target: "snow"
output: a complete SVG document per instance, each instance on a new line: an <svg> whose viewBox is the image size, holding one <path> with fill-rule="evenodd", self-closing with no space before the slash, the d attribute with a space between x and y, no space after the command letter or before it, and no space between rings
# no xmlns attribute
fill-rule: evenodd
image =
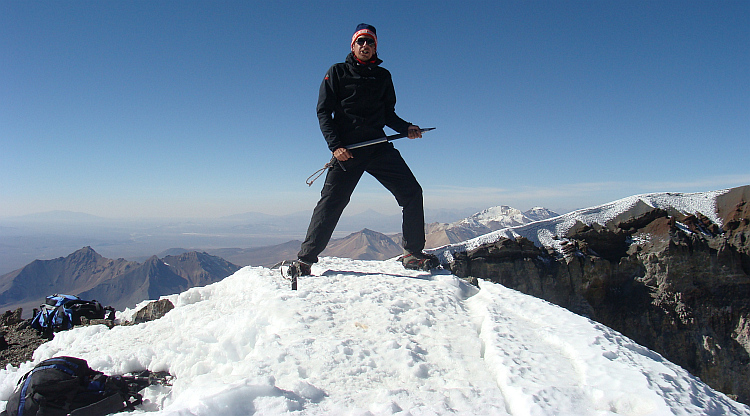
<svg viewBox="0 0 750 416"><path fill-rule="evenodd" d="M524 215L520 210L506 206L497 206L489 208L477 213L466 219L458 222L460 224L461 222L472 223L479 223L485 225L491 222L496 222L514 224L522 224L528 221Z"/></svg>
<svg viewBox="0 0 750 416"><path fill-rule="evenodd" d="M501 229L464 242L449 245L432 250L437 255L445 262L451 262L453 253L471 250L487 243L493 243L502 238L516 239L518 237L525 237L538 246L545 246L561 251L561 243L565 240L564 236L575 224L580 223L590 226L596 224L605 225L614 220L633 218L654 208L664 209L673 215L677 213L688 214L701 213L715 223L721 226L722 222L718 215L716 207L716 198L730 191L728 190L696 193L657 193L638 195L625 198L606 204L575 211L556 217L517 226Z"/></svg>
<svg viewBox="0 0 750 416"><path fill-rule="evenodd" d="M517 226L529 223L535 221L549 218L558 215L542 207L535 207L526 212L522 212L518 209L503 205L488 208L469 217L455 222L450 225L455 226L466 226L474 228L488 227L493 230L501 228Z"/></svg>
<svg viewBox="0 0 750 416"><path fill-rule="evenodd" d="M298 291L291 291L278 270L248 266L220 282L168 297L176 306L161 319L133 326L119 326L110 330L103 326L82 327L61 333L36 351L33 362L0 370L0 399L8 399L18 379L40 361L60 354L85 358L93 368L114 375L139 370L168 371L175 377L171 387L149 387L144 396L150 401L131 414L183 416L262 415L577 415L750 415L750 409L716 392L678 366L607 327L553 305L493 283L480 281L481 291L446 272L433 274L404 270L398 262L324 258L312 268L315 276L301 278Z"/></svg>

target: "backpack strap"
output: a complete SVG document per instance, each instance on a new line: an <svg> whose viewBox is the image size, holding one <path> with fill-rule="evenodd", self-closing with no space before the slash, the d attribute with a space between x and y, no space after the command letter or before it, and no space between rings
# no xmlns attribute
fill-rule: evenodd
<svg viewBox="0 0 750 416"><path fill-rule="evenodd" d="M123 398L120 394L113 394L97 402L91 404L87 406L78 408L70 412L68 416L102 416L107 415L125 410L134 410L134 406L141 403L132 404L127 400Z"/></svg>
<svg viewBox="0 0 750 416"><path fill-rule="evenodd" d="M83 407L77 408L70 412L68 416L102 416L127 410L134 411L136 406L143 403L142 395L133 391L129 391L128 384L114 377L104 376L103 379L105 380L103 388L113 393L99 401Z"/></svg>

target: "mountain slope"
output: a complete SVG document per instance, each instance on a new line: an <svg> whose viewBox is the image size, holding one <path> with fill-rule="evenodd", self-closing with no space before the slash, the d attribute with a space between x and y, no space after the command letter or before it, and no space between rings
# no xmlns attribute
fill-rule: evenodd
<svg viewBox="0 0 750 416"><path fill-rule="evenodd" d="M167 370L176 377L171 388L151 388L145 393L149 401L136 414L212 416L234 415L429 414L498 415L750 415L750 409L713 390L688 373L614 331L548 303L484 281L479 291L448 274L429 274L404 270L396 261L361 261L326 258L312 267L315 275L300 280L300 291L292 292L277 270L247 267L218 283L169 297L177 307L157 321L109 330L102 326L84 327L61 333L36 351L35 362L61 354L83 357L97 370L115 374L142 369ZM0 371L0 399L6 399L20 376L34 365L30 363Z"/></svg>
<svg viewBox="0 0 750 416"><path fill-rule="evenodd" d="M189 288L188 280L180 276L169 266L155 256L153 256L142 265L114 279L103 283L90 290L77 294L84 299L96 299L106 305L112 306L119 311L127 307L131 307L144 300L155 299L162 295L181 292Z"/></svg>
<svg viewBox="0 0 750 416"><path fill-rule="evenodd" d="M107 259L98 254L90 247L84 247L68 256L50 260L37 260L20 269L0 277L0 304L41 294L50 286L76 288L85 290L99 283L110 279L122 272L134 267L137 263L125 261L124 259L113 260Z"/></svg>
<svg viewBox="0 0 750 416"><path fill-rule="evenodd" d="M380 260L394 257L403 253L403 248L389 237L383 234L367 229L363 229L362 231L351 234L341 239L332 240L323 252L323 256L345 257L362 260Z"/></svg>
<svg viewBox="0 0 750 416"><path fill-rule="evenodd" d="M162 262L167 265L179 276L183 278L187 281L187 286L184 290L191 287L202 286L215 282L218 278L225 277L237 271L239 267L224 259L201 252L192 251L176 255L168 255L163 258ZM162 292L157 297L166 293Z"/></svg>
<svg viewBox="0 0 750 416"><path fill-rule="evenodd" d="M202 286L218 281L238 270L239 267L220 258L203 253L190 252L175 256L167 256L162 259L153 256L140 266L111 280L98 285L92 289L78 294L85 299L95 299L118 310L133 306L144 300L152 300L157 299L161 296L183 292L191 287Z"/></svg>
<svg viewBox="0 0 750 416"><path fill-rule="evenodd" d="M55 293L63 293L80 296L85 299L95 299L106 306L112 306L120 310L138 303L145 299L155 299L162 295L178 293L191 287L205 285L219 280L237 271L239 267L220 258L203 253L190 252L175 256L168 256L161 260L154 256L142 264L121 259L113 260L102 257L90 247L85 247L65 257L51 260L36 260L23 268L0 277L0 309L13 310L20 307L24 309L24 316L31 317L32 308L38 308L44 301L45 297Z"/></svg>
<svg viewBox="0 0 750 416"><path fill-rule="evenodd" d="M23 308L28 317L31 313L32 308L37 308L44 301L45 297L54 293L66 293L75 294L89 290L96 286L139 267L138 263L120 259L114 260L105 258L97 253L90 247L85 247L67 256L51 260L37 260L20 269L0 277L0 308L10 309Z"/></svg>

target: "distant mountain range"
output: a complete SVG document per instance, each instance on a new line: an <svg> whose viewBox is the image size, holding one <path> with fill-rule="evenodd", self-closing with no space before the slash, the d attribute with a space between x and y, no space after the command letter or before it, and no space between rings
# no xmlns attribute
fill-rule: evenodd
<svg viewBox="0 0 750 416"><path fill-rule="evenodd" d="M89 300L96 299L105 306L111 306L119 310L134 306L145 299L157 299L161 296L182 292L192 287L206 285L220 280L236 272L240 267L218 257L205 253L191 252L160 259L154 255L143 264L123 259L112 260L102 257L90 247L85 247L67 256L51 260L37 260L22 268L0 277L0 310L13 310L19 307L24 308L24 316L30 316L33 308L37 308L43 303L46 296L58 293L76 295Z"/></svg>
<svg viewBox="0 0 750 416"><path fill-rule="evenodd" d="M312 213L306 210L298 212L272 215L254 212L214 218L207 217L191 218L104 218L80 212L54 211L11 217L0 217L0 275L14 271L37 259L49 260L66 256L84 246L94 247L99 254L112 259L121 258L143 262L151 256L168 248L183 247L190 251L204 251L223 248L256 248L283 244L290 241L303 239ZM384 214L371 210L356 214L345 212L338 225L336 239L365 228L387 234L401 231L401 214ZM425 210L426 221L450 223L464 218L480 210L475 208ZM255 261L249 264L259 264Z"/></svg>
<svg viewBox="0 0 750 416"><path fill-rule="evenodd" d="M242 266L270 266L282 260L295 259L301 243L298 239L284 243L263 247L210 249L200 252L177 248L167 250L138 262L120 258L115 260L103 257L90 247L84 247L67 256L49 260L36 260L22 268L0 276L0 310L23 307L25 315L29 317L33 308L38 308L46 296L56 293L77 295L85 299L96 299L104 305L120 310L131 307L144 300L181 292L189 288L210 284L232 274ZM428 249L464 241L500 229L555 217L556 213L544 208L534 208L525 212L506 206L496 206L452 223L431 223L426 226ZM400 234L385 234L366 228L342 238L332 240L321 255L366 260L383 260L398 256L403 253Z"/></svg>

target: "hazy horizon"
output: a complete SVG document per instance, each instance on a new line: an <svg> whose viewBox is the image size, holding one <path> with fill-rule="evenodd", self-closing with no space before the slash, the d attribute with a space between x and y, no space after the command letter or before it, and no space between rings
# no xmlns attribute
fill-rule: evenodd
<svg viewBox="0 0 750 416"><path fill-rule="evenodd" d="M66 256L85 246L90 246L98 253L107 258L143 259L170 249L203 250L230 248L249 248L269 246L303 239L307 229L310 213L303 211L285 215L278 215L250 212L214 218L105 218L86 213L58 210L13 217L0 218L0 275L14 271L35 260L48 260ZM401 214L382 214L371 210L358 213L344 213L333 238L339 238L366 228L387 234L400 232ZM453 222L477 213L482 209L467 208L462 210L426 210L426 219L430 222Z"/></svg>

